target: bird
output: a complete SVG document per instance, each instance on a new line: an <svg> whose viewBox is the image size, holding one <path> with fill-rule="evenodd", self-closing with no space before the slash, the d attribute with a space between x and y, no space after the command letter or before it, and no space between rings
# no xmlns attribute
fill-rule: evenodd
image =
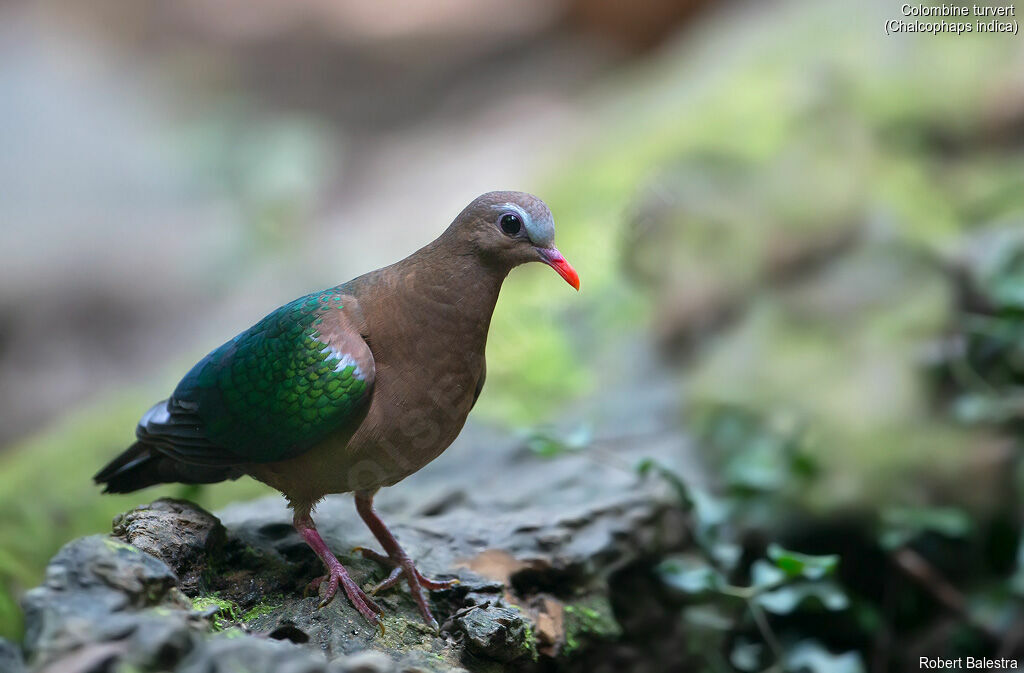
<svg viewBox="0 0 1024 673"><path fill-rule="evenodd" d="M423 575L373 508L374 495L383 487L392 486L438 457L458 436L483 387L486 376L485 348L490 322L503 281L514 267L531 262L546 263L578 292L580 276L554 245L554 222L550 209L540 198L524 192L493 191L473 199L435 240L398 262L287 303L206 355L186 373L168 398L151 406L136 424L136 441L93 477L106 493L127 493L161 483L208 484L248 475L282 492L292 512L294 527L322 562L327 572L309 585L321 594L320 608L330 603L341 588L354 608L370 623L381 627L381 608L371 596L405 581L426 624L438 628L424 592L451 588L457 580L434 580ZM357 552L392 569L386 579L364 592L320 536L311 513L325 495L353 492L356 510L385 552L357 547Z"/></svg>

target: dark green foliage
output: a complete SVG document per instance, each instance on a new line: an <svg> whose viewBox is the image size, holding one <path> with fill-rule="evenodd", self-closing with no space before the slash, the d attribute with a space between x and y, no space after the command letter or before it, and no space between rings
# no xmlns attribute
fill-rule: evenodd
<svg viewBox="0 0 1024 673"><path fill-rule="evenodd" d="M1024 427L1024 233L1019 225L982 232L971 241L969 255L952 277L957 289L958 303L954 320L935 366L935 374L939 392L955 418L965 423L1007 423L1019 429Z"/></svg>
<svg viewBox="0 0 1024 673"><path fill-rule="evenodd" d="M692 415L693 428L709 451L706 455L713 466L722 476L726 488L740 499L747 499L766 494L782 495L791 490L799 490L816 477L820 469L807 447L809 440L806 425L794 417L772 418L751 409L731 404L704 403Z"/></svg>
<svg viewBox="0 0 1024 673"><path fill-rule="evenodd" d="M881 532L879 538L881 545L887 549L896 549L906 545L921 536L929 533L942 535L948 538L964 538L971 530L971 520L967 513L960 509L951 507L892 507L881 511Z"/></svg>
<svg viewBox="0 0 1024 673"><path fill-rule="evenodd" d="M852 512L844 518L816 517L770 492L731 489L721 482L719 496L688 486L682 477L654 461L643 461L638 471L665 479L694 518L696 551L662 560L656 571L667 590L683 602L681 615L693 660L706 670L852 672L871 670L898 671L908 666L904 646L894 644L919 639L925 644L933 632L948 632L949 637L929 645L943 657L994 657L1000 648L1013 647L1014 625L1024 620L1024 544L1017 516L980 518L956 507L885 507L876 512ZM790 481L815 480L797 469L783 479L782 492ZM744 441L736 445L733 459L742 461ZM755 447L778 440L760 438ZM893 643L879 650L883 638ZM727 469L718 481L727 481Z"/></svg>
<svg viewBox="0 0 1024 673"><path fill-rule="evenodd" d="M704 493L688 488L681 478L657 463L646 461L639 466L640 473L653 473L667 479L681 498L683 506L695 516L697 552L666 559L656 568L666 587L684 598L683 616L689 636L693 639L692 656L710 669L756 671L772 667L776 670L800 670L811 661L813 671L864 670L858 653L831 654L821 643L806 637L794 641L787 632L783 640L771 618L802 614L824 615L848 611L851 602L842 587L834 578L840 565L837 555L813 555L792 551L773 543L753 557L732 540L741 521L737 514L743 511ZM839 662L847 668L832 668ZM730 512L730 518L723 517L722 512Z"/></svg>

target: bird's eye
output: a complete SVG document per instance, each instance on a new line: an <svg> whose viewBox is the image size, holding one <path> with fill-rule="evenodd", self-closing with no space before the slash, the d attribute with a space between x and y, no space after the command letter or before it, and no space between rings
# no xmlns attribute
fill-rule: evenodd
<svg viewBox="0 0 1024 673"><path fill-rule="evenodd" d="M519 216L511 213L506 213L501 216L500 221L500 225L503 231L510 236L518 234L522 228L522 222Z"/></svg>

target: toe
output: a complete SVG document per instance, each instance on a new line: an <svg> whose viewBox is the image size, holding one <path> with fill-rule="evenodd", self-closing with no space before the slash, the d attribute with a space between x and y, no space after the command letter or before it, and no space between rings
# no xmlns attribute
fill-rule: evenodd
<svg viewBox="0 0 1024 673"><path fill-rule="evenodd" d="M411 592L425 623L437 632L439 629L438 624L431 612L421 589L418 586L410 585Z"/></svg>
<svg viewBox="0 0 1024 673"><path fill-rule="evenodd" d="M451 589L460 584L459 579L437 580L425 577L417 571L416 574L416 578L419 585L431 591L438 591Z"/></svg>
<svg viewBox="0 0 1024 673"><path fill-rule="evenodd" d="M339 583L339 580L337 576L332 574L317 609L321 609L329 604L336 595Z"/></svg>
<svg viewBox="0 0 1024 673"><path fill-rule="evenodd" d="M390 557L379 553L371 549L360 547L356 547L352 549L353 553L358 553L365 559L373 561L386 566L397 566L396 562Z"/></svg>
<svg viewBox="0 0 1024 673"><path fill-rule="evenodd" d="M326 578L326 576L319 576L311 581L304 589L304 596L308 596L317 593L320 585Z"/></svg>
<svg viewBox="0 0 1024 673"><path fill-rule="evenodd" d="M375 595L379 592L387 589L395 585L402 579L404 572L402 568L396 566L390 574L388 578L376 585L369 591L370 595Z"/></svg>
<svg viewBox="0 0 1024 673"><path fill-rule="evenodd" d="M350 581L345 583L344 587L347 595L353 606L372 624L380 626L378 615L382 612L382 608L372 599L368 596L353 582Z"/></svg>

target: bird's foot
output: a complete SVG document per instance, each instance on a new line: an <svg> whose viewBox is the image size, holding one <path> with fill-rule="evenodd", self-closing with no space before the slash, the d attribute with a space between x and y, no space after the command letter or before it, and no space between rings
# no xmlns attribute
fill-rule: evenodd
<svg viewBox="0 0 1024 673"><path fill-rule="evenodd" d="M449 589L459 584L459 580L455 579L447 580L435 580L426 577L419 572L410 558L404 555L398 558L381 554L373 550L357 546L352 552L358 552L365 558L393 568L388 577L370 589L370 596L394 586L405 578L411 594L427 624L435 630L439 628L438 623L432 614L423 593L423 589L434 591Z"/></svg>
<svg viewBox="0 0 1024 673"><path fill-rule="evenodd" d="M364 558L393 568L392 572L388 578L377 585L370 591L371 595L394 586L401 578L403 574L411 574L415 577L415 581L423 588L433 591L448 590L461 583L458 579L442 580L433 580L421 574L410 559L398 560L370 549L360 547L356 547L351 551L361 554Z"/></svg>
<svg viewBox="0 0 1024 673"><path fill-rule="evenodd" d="M321 593L321 600L317 608L323 608L333 600L339 588L343 589L349 601L363 617L373 625L383 628L378 616L382 611L381 607L352 580L340 562L327 563L328 573L313 580L309 586L309 590Z"/></svg>
<svg viewBox="0 0 1024 673"><path fill-rule="evenodd" d="M308 507L296 511L293 523L296 529L306 542L322 561L327 570L327 574L313 581L308 588L314 591L322 591L321 600L318 607L322 608L332 601L339 587L343 588L350 602L367 621L380 628L382 635L385 629L378 616L382 611L379 605L372 599L352 580L347 571L322 539L311 519Z"/></svg>

